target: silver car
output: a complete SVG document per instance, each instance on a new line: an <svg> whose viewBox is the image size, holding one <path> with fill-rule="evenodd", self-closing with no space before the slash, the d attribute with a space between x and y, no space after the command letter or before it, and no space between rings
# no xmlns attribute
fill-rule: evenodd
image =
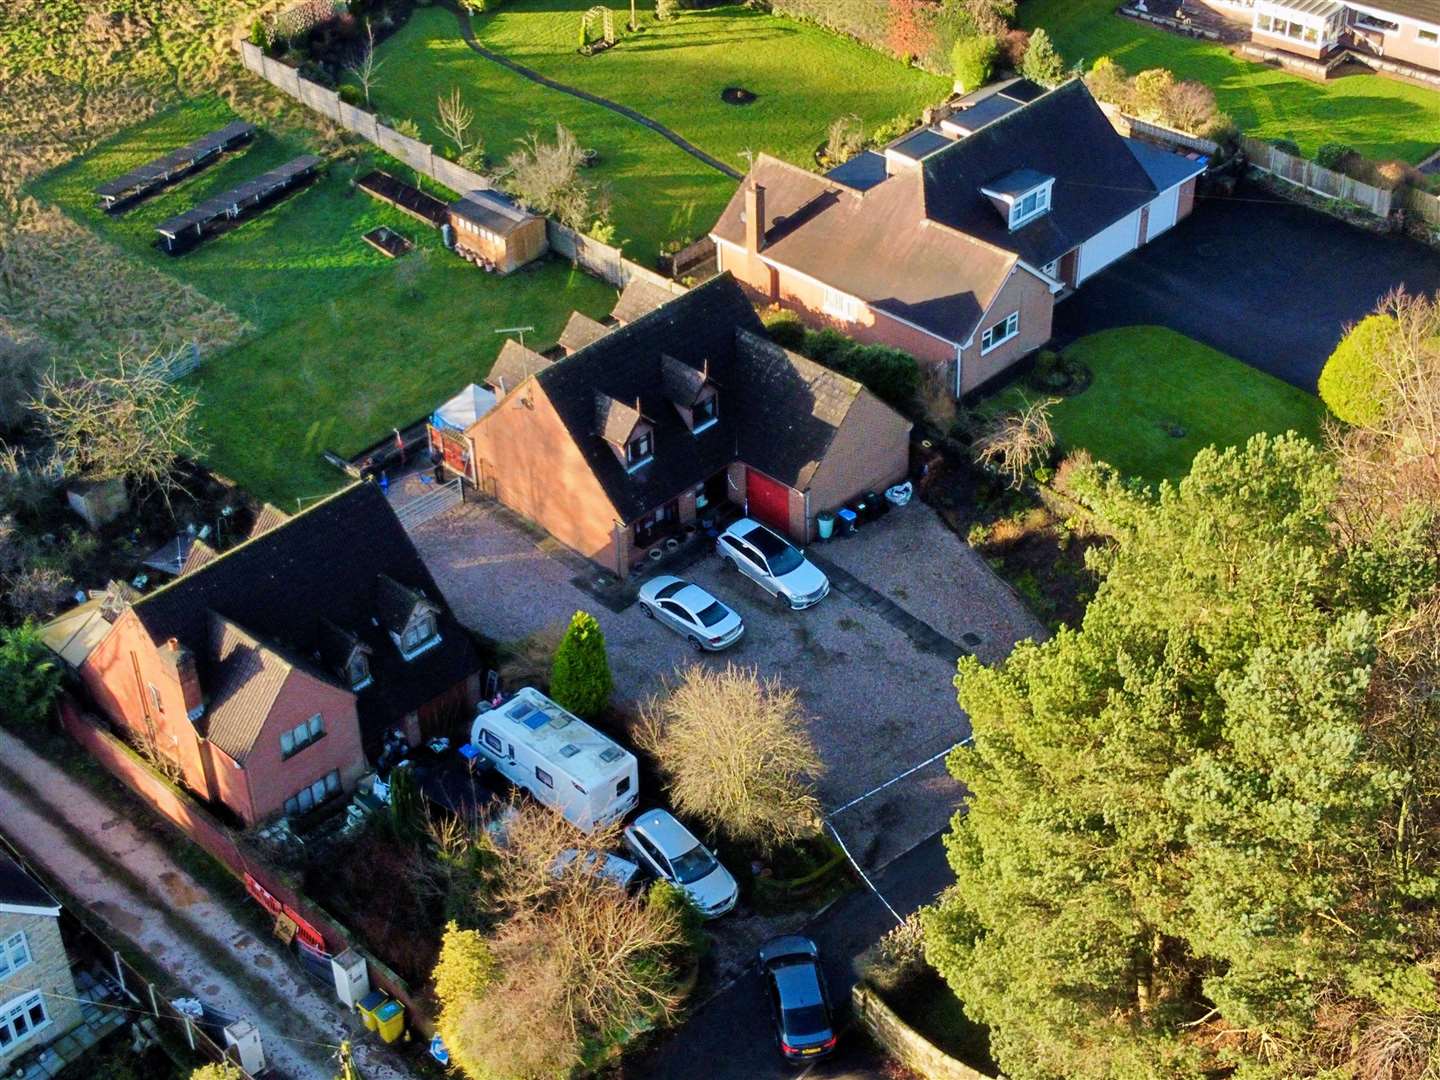
<svg viewBox="0 0 1440 1080"><path fill-rule="evenodd" d="M704 845L667 811L657 809L641 813L623 832L625 843L649 871L683 889L705 918L714 918L733 910L738 898L738 885L733 877Z"/></svg>
<svg viewBox="0 0 1440 1080"><path fill-rule="evenodd" d="M627 890L635 884L641 873L638 865L615 854L590 851L583 854L576 848L563 850L556 858L551 867L551 874L558 879L570 872L578 859L583 860L576 872L588 874Z"/></svg>
<svg viewBox="0 0 1440 1080"><path fill-rule="evenodd" d="M739 640L744 631L744 623L738 614L700 587L674 576L660 575L650 580L640 589L638 598L642 612L684 636L696 651L719 651L729 647Z"/></svg>
<svg viewBox="0 0 1440 1080"><path fill-rule="evenodd" d="M717 539L717 551L723 559L793 609L801 610L819 603L829 592L830 584L826 575L806 559L801 550L765 526L749 518L742 518L728 527Z"/></svg>

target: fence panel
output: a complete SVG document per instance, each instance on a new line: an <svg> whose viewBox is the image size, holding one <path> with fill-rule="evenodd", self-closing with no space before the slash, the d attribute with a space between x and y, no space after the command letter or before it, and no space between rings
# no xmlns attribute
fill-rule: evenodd
<svg viewBox="0 0 1440 1080"><path fill-rule="evenodd" d="M323 87L311 81L299 79L300 100L308 107L333 121L339 121L339 96L337 91Z"/></svg>
<svg viewBox="0 0 1440 1080"><path fill-rule="evenodd" d="M487 190L495 187L494 182L489 178L474 172L439 155L433 155L431 177L449 189L462 195L471 190Z"/></svg>
<svg viewBox="0 0 1440 1080"><path fill-rule="evenodd" d="M1327 169L1314 162L1287 153L1274 146L1247 136L1242 136L1242 146L1252 165L1281 179L1321 195L1352 202L1379 218L1388 217L1394 205L1395 195L1393 191L1368 185L1342 173Z"/></svg>
<svg viewBox="0 0 1440 1080"><path fill-rule="evenodd" d="M1410 188L1405 195L1405 206L1411 212L1421 217L1430 224L1434 226L1440 226L1440 197Z"/></svg>

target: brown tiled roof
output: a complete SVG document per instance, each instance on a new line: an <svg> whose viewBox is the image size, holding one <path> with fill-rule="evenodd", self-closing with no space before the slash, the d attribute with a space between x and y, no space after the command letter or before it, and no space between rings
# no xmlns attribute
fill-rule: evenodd
<svg viewBox="0 0 1440 1080"><path fill-rule="evenodd" d="M507 339L489 373L486 377L486 382L499 393L507 394L517 388L525 379L549 366L553 361L511 339Z"/></svg>
<svg viewBox="0 0 1440 1080"><path fill-rule="evenodd" d="M191 545L179 571L179 576L183 576L204 566L219 557L217 551L202 540L196 539Z"/></svg>
<svg viewBox="0 0 1440 1080"><path fill-rule="evenodd" d="M1017 261L1016 255L926 220L919 168L906 170L861 193L762 154L712 230L715 237L743 247L745 187L758 183L765 187L766 245L762 255L953 342L966 342Z"/></svg>
<svg viewBox="0 0 1440 1080"><path fill-rule="evenodd" d="M615 446L624 446L643 417L636 407L615 399L602 392L596 391L594 395L595 417L595 431L601 438Z"/></svg>
<svg viewBox="0 0 1440 1080"><path fill-rule="evenodd" d="M1440 25L1440 0L1366 0L1366 5L1377 10L1426 22L1433 25Z"/></svg>
<svg viewBox="0 0 1440 1080"><path fill-rule="evenodd" d="M210 742L242 765L259 736L276 698L294 668L290 662L237 624L212 612L210 617L211 651L214 663L209 704L197 726Z"/></svg>
<svg viewBox="0 0 1440 1080"><path fill-rule="evenodd" d="M665 396L674 403L688 408L696 402L708 381L707 370L702 370L666 354L661 357L660 375Z"/></svg>
<svg viewBox="0 0 1440 1080"><path fill-rule="evenodd" d="M571 315L558 340L558 344L569 354L575 352L608 333L611 328L579 311L575 311Z"/></svg>
<svg viewBox="0 0 1440 1080"><path fill-rule="evenodd" d="M249 535L253 539L289 520L291 516L268 502L263 504L260 510L257 514Z"/></svg>
<svg viewBox="0 0 1440 1080"><path fill-rule="evenodd" d="M627 324L655 310L673 298L673 294L640 278L634 278L624 289L612 312L613 317L622 324Z"/></svg>

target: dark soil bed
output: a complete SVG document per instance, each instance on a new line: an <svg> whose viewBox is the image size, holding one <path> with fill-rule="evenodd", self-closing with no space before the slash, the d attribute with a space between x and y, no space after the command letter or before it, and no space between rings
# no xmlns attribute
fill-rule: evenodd
<svg viewBox="0 0 1440 1080"><path fill-rule="evenodd" d="M414 247L410 240L387 226L380 226L364 234L362 238L365 242L391 258L397 258L409 252Z"/></svg>
<svg viewBox="0 0 1440 1080"><path fill-rule="evenodd" d="M389 204L421 221L438 228L448 221L448 208L444 202L380 170L372 170L357 182L358 188L371 196Z"/></svg>
<svg viewBox="0 0 1440 1080"><path fill-rule="evenodd" d="M743 88L737 87L728 87L721 91L722 100L727 104L741 106L750 104L757 100L756 94Z"/></svg>

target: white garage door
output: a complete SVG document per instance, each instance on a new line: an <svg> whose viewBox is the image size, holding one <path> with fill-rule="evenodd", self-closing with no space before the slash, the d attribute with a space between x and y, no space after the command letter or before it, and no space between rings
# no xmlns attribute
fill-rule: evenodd
<svg viewBox="0 0 1440 1080"><path fill-rule="evenodd" d="M1147 232L1147 242L1172 227L1176 221L1180 188L1178 185L1159 195L1150 205Z"/></svg>
<svg viewBox="0 0 1440 1080"><path fill-rule="evenodd" d="M1077 285L1124 255L1135 249L1138 235L1139 209L1105 229L1081 246L1077 276Z"/></svg>

